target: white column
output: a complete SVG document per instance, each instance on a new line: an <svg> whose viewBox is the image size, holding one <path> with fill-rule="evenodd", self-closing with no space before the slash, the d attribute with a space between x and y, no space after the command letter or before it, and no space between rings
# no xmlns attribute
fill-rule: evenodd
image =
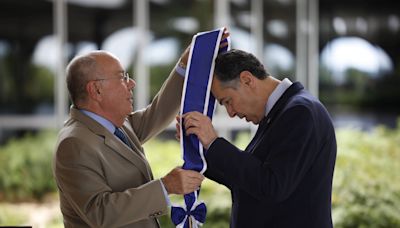
<svg viewBox="0 0 400 228"><path fill-rule="evenodd" d="M263 0L251 0L251 34L254 38L255 43L251 45L253 49L252 52L261 62L264 60L263 54L264 56L264 17L263 4ZM251 136L254 136L257 130L258 126L256 125L251 124L250 127Z"/></svg>
<svg viewBox="0 0 400 228"><path fill-rule="evenodd" d="M261 62L263 59L264 41L263 30L264 32L263 13L263 0L252 0L251 3L251 33L254 38L255 38L255 43L253 47L253 53Z"/></svg>
<svg viewBox="0 0 400 228"><path fill-rule="evenodd" d="M296 76L296 80L302 83L307 88L307 74L308 70L307 57L307 31L308 27L307 12L307 0L297 0L296 3Z"/></svg>
<svg viewBox="0 0 400 228"><path fill-rule="evenodd" d="M302 83L313 95L318 96L319 72L319 55L318 44L319 36L318 0L297 0L296 3L296 20L297 24L296 49L296 79Z"/></svg>
<svg viewBox="0 0 400 228"><path fill-rule="evenodd" d="M149 70L147 65L144 60L145 50L148 45L149 41L148 29L149 30L149 4L147 0L135 0L133 6L133 15L134 24L138 31L138 37L136 61L134 63L134 78L136 82L136 86L134 90L135 94L134 95L135 103L134 101L135 109L140 109L145 108L148 104L149 99L150 95L149 90L150 85L149 74Z"/></svg>
<svg viewBox="0 0 400 228"><path fill-rule="evenodd" d="M66 49L67 25L67 8L65 0L53 0L53 14L54 28L57 45L57 54L58 52L57 61L57 65L55 75L54 93L55 95L55 107L56 123L58 128L62 127L63 123L66 119L68 111L68 99L66 89L65 72L66 62L66 58L67 54L65 53Z"/></svg>
<svg viewBox="0 0 400 228"><path fill-rule="evenodd" d="M229 0L215 0L214 3L214 22L215 28L226 27L229 29L230 23L230 4Z"/></svg>
<svg viewBox="0 0 400 228"><path fill-rule="evenodd" d="M214 0L214 24L215 28L226 27L229 31L230 27L230 0ZM223 106L217 105L216 107L215 114L213 119L213 123L220 137L224 137L228 140L231 140L231 135L230 133L232 129L229 124L232 119L230 119ZM222 125L219 123L223 123Z"/></svg>
<svg viewBox="0 0 400 228"><path fill-rule="evenodd" d="M309 71L308 73L309 77L308 84L308 89L314 96L319 97L319 19L318 0L309 0L309 30L308 49L309 47L308 58L309 61L308 66Z"/></svg>

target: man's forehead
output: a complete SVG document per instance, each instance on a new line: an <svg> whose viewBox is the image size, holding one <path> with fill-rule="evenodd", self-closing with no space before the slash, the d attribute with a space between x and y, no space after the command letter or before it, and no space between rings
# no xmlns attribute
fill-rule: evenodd
<svg viewBox="0 0 400 228"><path fill-rule="evenodd" d="M215 74L212 80L212 84L213 86L217 86L220 87L221 82L216 76Z"/></svg>
<svg viewBox="0 0 400 228"><path fill-rule="evenodd" d="M229 95L231 89L227 87L222 86L220 80L214 78L213 81L211 89L211 91L214 96L218 101L219 103Z"/></svg>
<svg viewBox="0 0 400 228"><path fill-rule="evenodd" d="M221 91L221 84L219 80L214 76L213 81L212 79L212 84L211 89L212 93L219 92L220 89Z"/></svg>

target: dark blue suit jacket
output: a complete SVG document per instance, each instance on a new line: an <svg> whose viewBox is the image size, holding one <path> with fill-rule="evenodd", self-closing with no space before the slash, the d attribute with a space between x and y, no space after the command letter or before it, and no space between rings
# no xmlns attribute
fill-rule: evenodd
<svg viewBox="0 0 400 228"><path fill-rule="evenodd" d="M280 98L266 117L261 122L254 138L244 152L240 150L223 138L216 139L207 151L206 158L208 165L206 176L211 179L226 186L231 190L232 199L231 227L249 228L270 227L283 228L287 227L322 228L332 227L331 210L331 203L332 181L336 157L336 142L334 128L328 112L318 100L306 91L300 83L296 82L291 85Z"/></svg>

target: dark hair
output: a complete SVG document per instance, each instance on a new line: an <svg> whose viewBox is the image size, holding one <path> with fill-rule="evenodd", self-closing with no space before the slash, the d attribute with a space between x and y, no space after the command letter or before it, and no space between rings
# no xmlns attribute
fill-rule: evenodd
<svg viewBox="0 0 400 228"><path fill-rule="evenodd" d="M66 74L66 78L67 86L69 93L71 99L74 105L78 105L80 102L84 102L87 98L86 85L91 78L91 74L95 72L97 64L95 58L90 55L80 56L76 57L71 61L67 67Z"/></svg>
<svg viewBox="0 0 400 228"><path fill-rule="evenodd" d="M217 79L221 81L222 84L230 84L237 80L239 76L242 71L248 71L252 73L256 77L259 79L263 79L267 78L270 74L266 71L262 63L253 55L241 50L234 49L218 55L215 61L215 68L214 72Z"/></svg>

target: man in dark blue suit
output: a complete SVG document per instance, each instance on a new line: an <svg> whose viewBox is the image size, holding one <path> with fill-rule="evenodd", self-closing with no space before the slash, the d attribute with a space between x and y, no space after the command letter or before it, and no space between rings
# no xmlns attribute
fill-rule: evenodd
<svg viewBox="0 0 400 228"><path fill-rule="evenodd" d="M291 228L295 227L314 228L321 228L332 227L331 204L332 181L337 151L334 128L329 114L320 101L305 90L299 82L292 83L289 79L278 80L268 74L262 64L252 54L237 50L232 50L217 57L215 65L215 74L212 86L212 92L220 104L224 105L231 118L237 116L259 125L256 134L246 149L242 151L223 138L218 137L209 118L197 112L188 113L183 116L186 134L196 134L207 151L206 158L208 166L205 176L229 188L232 194L232 202L231 227L252 228L264 227Z"/></svg>

